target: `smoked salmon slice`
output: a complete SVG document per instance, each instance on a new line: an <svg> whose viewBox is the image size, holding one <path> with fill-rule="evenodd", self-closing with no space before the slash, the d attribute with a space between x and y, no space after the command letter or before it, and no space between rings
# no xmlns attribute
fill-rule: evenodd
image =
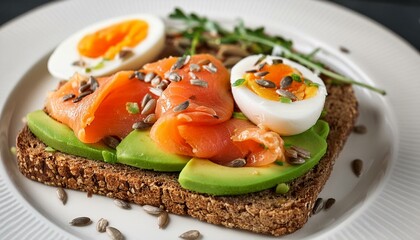
<svg viewBox="0 0 420 240"><path fill-rule="evenodd" d="M88 80L86 77L76 74L56 91L50 93L46 102L46 109L50 116L72 128L79 140L85 143L95 143L107 136L115 136L121 138L125 137L132 129L133 124L142 120L146 117L139 113L135 114L128 112L125 105L130 102L140 103L142 99L149 91L149 84L131 77L133 73L132 71L123 71L111 76L96 79L98 86L93 92L75 102L74 100L81 96L80 89L81 85Z"/></svg>
<svg viewBox="0 0 420 240"><path fill-rule="evenodd" d="M232 119L234 104L230 89L229 73L222 63L213 56L205 54L201 54L190 57L168 58L144 66L144 72L153 72L164 78L169 78L174 80L163 92L157 103L156 113L159 118L152 128L150 134L153 140L163 149L173 153L195 157L211 159L222 164L237 158L246 158L248 166L256 166L268 164L277 160L284 161L283 148L283 142L279 135L273 132L262 129L245 120Z"/></svg>

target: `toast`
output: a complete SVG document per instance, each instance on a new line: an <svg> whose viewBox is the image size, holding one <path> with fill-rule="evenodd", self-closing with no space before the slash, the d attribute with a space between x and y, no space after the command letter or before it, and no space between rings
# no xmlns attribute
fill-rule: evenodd
<svg viewBox="0 0 420 240"><path fill-rule="evenodd" d="M327 83L328 94L325 104L326 115L325 120L329 123L330 131L327 139L328 147L326 154L314 168L290 183L290 190L287 194L279 195L272 189L236 196L214 196L192 192L181 187L177 181L178 173L166 173L144 170L119 164L110 164L63 153L58 151L52 152L45 151L46 145L33 135L26 125L17 137L17 159L20 172L28 178L52 186L57 186L120 199L142 205L147 204L161 207L172 214L187 215L205 222L221 225L230 228L244 229L253 232L278 236L291 233L301 228L307 221L312 212L316 200L325 183L329 177L336 160L354 126L358 113L358 104L353 90L350 85L334 85Z"/></svg>

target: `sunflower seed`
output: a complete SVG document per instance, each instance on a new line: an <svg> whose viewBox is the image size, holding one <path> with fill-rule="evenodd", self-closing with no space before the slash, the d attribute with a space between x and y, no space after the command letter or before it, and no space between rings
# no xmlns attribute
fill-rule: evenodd
<svg viewBox="0 0 420 240"><path fill-rule="evenodd" d="M142 130L147 129L151 127L151 124L146 123L142 121L138 122L137 122L132 125L132 128L138 130Z"/></svg>
<svg viewBox="0 0 420 240"><path fill-rule="evenodd" d="M170 72L168 75L168 80L170 80L172 82L178 82L182 80L182 77L176 72Z"/></svg>
<svg viewBox="0 0 420 240"><path fill-rule="evenodd" d="M69 100L75 98L75 94L69 93L71 94L68 94L64 95L62 99L63 101L64 102Z"/></svg>
<svg viewBox="0 0 420 240"><path fill-rule="evenodd" d="M273 82L268 80L262 79L258 79L256 80L255 80L257 84L263 87L268 88L275 88L276 86L277 85Z"/></svg>
<svg viewBox="0 0 420 240"><path fill-rule="evenodd" d="M119 207L123 209L129 209L131 208L130 204L120 199L114 199L114 204Z"/></svg>
<svg viewBox="0 0 420 240"><path fill-rule="evenodd" d="M367 133L367 127L364 125L356 125L355 127L354 125L353 132L359 134L363 134Z"/></svg>
<svg viewBox="0 0 420 240"><path fill-rule="evenodd" d="M242 167L246 165L246 160L242 158L238 158L236 159L235 159L231 161L226 164L225 165L225 166L230 167Z"/></svg>
<svg viewBox="0 0 420 240"><path fill-rule="evenodd" d="M101 218L97 223L96 228L98 232L102 232L101 233L106 231L106 228L108 225L109 224L107 220L103 218Z"/></svg>
<svg viewBox="0 0 420 240"><path fill-rule="evenodd" d="M80 217L73 219L70 223L70 225L75 226L86 226L91 224L92 222L90 218L88 217Z"/></svg>
<svg viewBox="0 0 420 240"><path fill-rule="evenodd" d="M173 108L173 111L176 112L180 112L188 108L190 102L189 101L189 100L186 101L181 103L177 106Z"/></svg>
<svg viewBox="0 0 420 240"><path fill-rule="evenodd" d="M153 94L159 97L162 95L163 90L160 88L150 88L149 91Z"/></svg>
<svg viewBox="0 0 420 240"><path fill-rule="evenodd" d="M258 72L254 73L254 76L259 77L263 77L267 75L268 74L270 73L268 71L264 71L262 72Z"/></svg>
<svg viewBox="0 0 420 240"><path fill-rule="evenodd" d="M206 88L208 87L208 83L206 81L198 79L191 79L190 82L191 85L198 86Z"/></svg>
<svg viewBox="0 0 420 240"><path fill-rule="evenodd" d="M209 72L214 74L215 72L216 74L217 70L216 66L212 65L214 64L210 62L208 65L203 65L203 68Z"/></svg>
<svg viewBox="0 0 420 240"><path fill-rule="evenodd" d="M149 114L143 121L144 123L151 124L155 123L157 120L156 114L152 113L153 114Z"/></svg>
<svg viewBox="0 0 420 240"><path fill-rule="evenodd" d="M57 188L56 192L57 196L64 206L66 204L67 200L67 195L64 189L60 187L58 188Z"/></svg>
<svg viewBox="0 0 420 240"><path fill-rule="evenodd" d="M141 105L142 110L145 106L152 98L151 94L147 93L143 98L141 104Z"/></svg>
<svg viewBox="0 0 420 240"><path fill-rule="evenodd" d="M303 148L296 146L291 146L291 149L295 150L297 152L298 156L306 159L310 158L311 154L310 151L307 150Z"/></svg>
<svg viewBox="0 0 420 240"><path fill-rule="evenodd" d="M158 83L159 85L161 81L161 78L158 76L157 76L150 81L152 82L150 82L152 87L157 87Z"/></svg>
<svg viewBox="0 0 420 240"><path fill-rule="evenodd" d="M295 165L300 165L305 163L306 162L304 158L298 157L296 158L289 158L288 161L290 164Z"/></svg>
<svg viewBox="0 0 420 240"><path fill-rule="evenodd" d="M156 107L156 100L152 98L152 99L149 100L145 105L141 112L142 115L148 115L154 112Z"/></svg>
<svg viewBox="0 0 420 240"><path fill-rule="evenodd" d="M352 161L352 169L355 175L358 177L361 175L363 167L363 161L359 159L356 159Z"/></svg>
<svg viewBox="0 0 420 240"><path fill-rule="evenodd" d="M281 80L280 85L281 89L287 88L288 87L292 84L293 80L294 79L290 76L287 76L285 77Z"/></svg>
<svg viewBox="0 0 420 240"><path fill-rule="evenodd" d="M123 240L124 238L123 234L117 229L113 227L107 226L106 228L106 232L111 239L114 240Z"/></svg>
<svg viewBox="0 0 420 240"><path fill-rule="evenodd" d="M150 72L146 74L144 78L144 82L148 83L151 82L152 79L155 78L156 74L154 72Z"/></svg>
<svg viewBox="0 0 420 240"><path fill-rule="evenodd" d="M296 152L295 150L288 148L287 149L286 147L285 152L286 157L293 158L297 158L298 156L297 150Z"/></svg>
<svg viewBox="0 0 420 240"><path fill-rule="evenodd" d="M135 71L131 77L130 75L130 79L135 77L135 78L139 80L144 81L145 78L145 74L143 72Z"/></svg>
<svg viewBox="0 0 420 240"><path fill-rule="evenodd" d="M95 77L91 76L90 76L87 84L91 85L90 86L90 90L94 91L99 87L99 83Z"/></svg>
<svg viewBox="0 0 420 240"><path fill-rule="evenodd" d="M261 71L267 63L265 62L263 62L259 64L258 65L256 69L259 71Z"/></svg>
<svg viewBox="0 0 420 240"><path fill-rule="evenodd" d="M85 91L71 101L75 102L74 103L81 101L83 98L91 94L92 93L94 93L90 90L86 90L88 91Z"/></svg>
<svg viewBox="0 0 420 240"><path fill-rule="evenodd" d="M266 55L262 55L254 64L254 66L256 66L266 59Z"/></svg>
<svg viewBox="0 0 420 240"><path fill-rule="evenodd" d="M197 77L193 72L189 72L189 76L193 79L197 79Z"/></svg>
<svg viewBox="0 0 420 240"><path fill-rule="evenodd" d="M180 69L189 61L190 57L188 54L187 56L183 56L177 59L176 63L171 67L171 71L173 71L177 69Z"/></svg>
<svg viewBox="0 0 420 240"><path fill-rule="evenodd" d="M122 50L118 53L118 57L121 59L127 59L133 56L134 54L132 50L128 49L124 49Z"/></svg>
<svg viewBox="0 0 420 240"><path fill-rule="evenodd" d="M275 65L283 63L283 60L281 59L272 59L271 61L271 65Z"/></svg>
<svg viewBox="0 0 420 240"><path fill-rule="evenodd" d="M313 208L312 212L314 215L318 213L322 210L324 206L324 202L322 198L318 198L315 203Z"/></svg>
<svg viewBox="0 0 420 240"><path fill-rule="evenodd" d="M158 216L158 225L160 229L164 229L167 225L169 222L169 215L166 211L162 211Z"/></svg>
<svg viewBox="0 0 420 240"><path fill-rule="evenodd" d="M259 72L255 69L250 69L252 70L247 70L246 73L254 73Z"/></svg>
<svg viewBox="0 0 420 240"><path fill-rule="evenodd" d="M189 67L190 72L196 72L200 71L201 68L200 65L191 63Z"/></svg>
<svg viewBox="0 0 420 240"><path fill-rule="evenodd" d="M285 97L291 99L293 102L293 100L297 100L297 97L291 92L287 90L282 89L278 89L277 88L276 93L279 95L283 97Z"/></svg>
<svg viewBox="0 0 420 240"><path fill-rule="evenodd" d="M81 93L82 93L90 89L91 85L88 83L85 84L80 86L78 90L80 94Z"/></svg>
<svg viewBox="0 0 420 240"><path fill-rule="evenodd" d="M74 66L81 67L85 67L87 65L85 61L81 60L76 60L78 61L75 61L71 64Z"/></svg>
<svg viewBox="0 0 420 240"><path fill-rule="evenodd" d="M200 235L200 232L197 230L189 230L189 231L182 233L179 237L179 238L187 240L194 240L199 239Z"/></svg>
<svg viewBox="0 0 420 240"><path fill-rule="evenodd" d="M341 52L346 53L347 54L351 52L346 48L342 46L339 47L341 48L339 48Z"/></svg>
<svg viewBox="0 0 420 240"><path fill-rule="evenodd" d="M162 212L164 211L161 208L149 205L144 205L143 208L146 213L153 215L158 215Z"/></svg>
<svg viewBox="0 0 420 240"><path fill-rule="evenodd" d="M107 136L102 139L102 140L105 145L113 149L117 149L116 148L119 144L120 143L120 139L116 138L118 137L111 136Z"/></svg>
<svg viewBox="0 0 420 240"><path fill-rule="evenodd" d="M163 79L165 80L163 80L154 88L164 90L168 87L169 83L168 84L167 80Z"/></svg>
<svg viewBox="0 0 420 240"><path fill-rule="evenodd" d="M327 210L332 207L332 205L337 201L333 198L328 198L325 203L324 208L326 210Z"/></svg>

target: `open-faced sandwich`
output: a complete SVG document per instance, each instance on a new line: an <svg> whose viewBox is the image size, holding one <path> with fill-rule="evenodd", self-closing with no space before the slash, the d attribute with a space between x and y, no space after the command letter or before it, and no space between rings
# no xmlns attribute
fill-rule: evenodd
<svg viewBox="0 0 420 240"><path fill-rule="evenodd" d="M61 82L55 91L49 93L44 106L27 115L27 124L17 137L17 158L20 171L28 178L48 185L84 191L143 205L153 205L171 213L190 216L206 222L254 232L278 236L294 232L305 224L344 144L354 125L358 114L357 103L352 87L348 84L336 84L342 76L332 73L324 66L313 60L313 54L305 55L294 52L291 42L279 37L266 35L262 29L249 29L240 24L231 33L216 23L193 14L188 15L177 9L170 17L189 21L187 30L164 35L165 25L157 18L150 15L136 15L105 21L82 30L63 42L50 57L49 68L52 75L65 80ZM282 49L280 56L272 56L271 52L276 46Z"/></svg>

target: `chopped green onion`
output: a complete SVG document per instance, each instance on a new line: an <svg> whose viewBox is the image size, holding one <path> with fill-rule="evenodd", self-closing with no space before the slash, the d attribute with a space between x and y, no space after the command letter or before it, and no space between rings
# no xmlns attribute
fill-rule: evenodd
<svg viewBox="0 0 420 240"><path fill-rule="evenodd" d="M235 87L236 87L240 86L244 84L246 80L242 78L237 80L233 83L234 88Z"/></svg>
<svg viewBox="0 0 420 240"><path fill-rule="evenodd" d="M248 120L248 118L241 112L233 112L233 118L239 119L242 120Z"/></svg>
<svg viewBox="0 0 420 240"><path fill-rule="evenodd" d="M293 101L289 98L285 97L280 97L280 102L285 103L290 103Z"/></svg>
<svg viewBox="0 0 420 240"><path fill-rule="evenodd" d="M128 113L133 114L138 114L140 111L138 104L139 103L133 102L127 102L126 105L126 109Z"/></svg>
<svg viewBox="0 0 420 240"><path fill-rule="evenodd" d="M296 73L292 73L291 76L294 81L298 82L302 82L302 81L301 77L297 74Z"/></svg>

